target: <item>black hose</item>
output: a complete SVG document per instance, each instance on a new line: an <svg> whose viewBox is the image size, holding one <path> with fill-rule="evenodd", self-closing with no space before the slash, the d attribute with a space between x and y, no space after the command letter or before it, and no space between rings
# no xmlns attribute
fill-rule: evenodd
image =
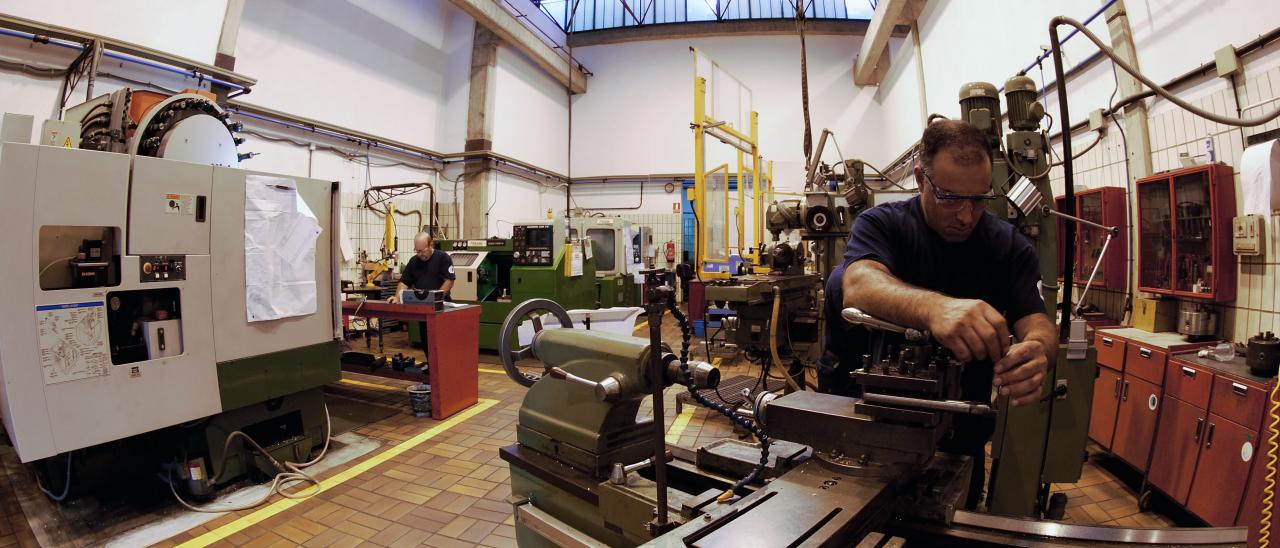
<svg viewBox="0 0 1280 548"><path fill-rule="evenodd" d="M686 317L675 304L673 292L668 297L668 309L676 320L681 330L682 338L680 357L680 368L690 395L697 403L714 410L727 417L733 422L748 431L759 440L761 447L761 456L759 462L748 475L738 480L728 490L739 497L748 494L744 489L745 485L756 481L763 472L768 463L769 449L771 440L767 434L752 422L740 416L724 404L707 399L696 389L688 370L689 351L692 332Z"/></svg>
<svg viewBox="0 0 1280 548"><path fill-rule="evenodd" d="M1070 333L1073 280L1074 273L1075 223L1063 223L1066 248L1064 252L1066 264L1063 270L1062 296L1060 330L1060 340L1066 340ZM1070 20L1060 16L1052 19L1049 26L1050 39L1055 73L1058 83L1057 92L1061 118L1065 127L1069 122L1068 99L1058 30L1058 26ZM1072 161L1064 161L1063 166L1065 191L1063 209L1067 215L1075 216L1074 171ZM1073 159L1071 144L1071 132L1067 129L1062 132L1063 158Z"/></svg>

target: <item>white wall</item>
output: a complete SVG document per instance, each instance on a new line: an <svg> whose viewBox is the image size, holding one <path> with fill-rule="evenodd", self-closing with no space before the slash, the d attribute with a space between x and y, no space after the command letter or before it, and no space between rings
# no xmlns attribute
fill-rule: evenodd
<svg viewBox="0 0 1280 548"><path fill-rule="evenodd" d="M576 48L573 53L595 73L589 81L588 93L574 97L573 176L638 175L693 172L693 135L689 128L693 113L693 56L688 47L697 47L752 90L755 110L759 111L759 131L762 154L775 162L775 184L780 188L800 187L804 164L799 63L800 53L798 36L746 36L636 42ZM876 88L860 88L852 84L852 67L861 39L847 36L807 36L811 122L815 140L825 126L834 130L845 155L878 161L887 155L882 145L880 109L875 104ZM708 169L722 162L737 163L729 147L708 138ZM828 144L825 160L836 162L836 150Z"/></svg>
<svg viewBox="0 0 1280 548"><path fill-rule="evenodd" d="M0 12L11 15L131 42L208 64L213 65L226 7L226 0L195 0L180 2L161 0L124 0L109 2L94 0L60 0L54 1L0 0Z"/></svg>
<svg viewBox="0 0 1280 548"><path fill-rule="evenodd" d="M493 151L565 175L568 165L568 96L565 88L521 53L506 45L497 48L496 81L494 87L494 112L490 113L493 119Z"/></svg>
<svg viewBox="0 0 1280 548"><path fill-rule="evenodd" d="M450 19L467 18L445 1L421 2L374 1L367 2L282 0L269 2L246 2L236 49L236 71L260 78L258 83L242 101L406 142L438 151L438 126L441 122L449 55L457 55L444 42L451 33Z"/></svg>

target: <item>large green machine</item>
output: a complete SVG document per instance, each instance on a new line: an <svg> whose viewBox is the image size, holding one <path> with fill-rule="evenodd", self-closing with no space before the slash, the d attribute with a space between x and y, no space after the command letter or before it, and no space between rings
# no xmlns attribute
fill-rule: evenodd
<svg viewBox="0 0 1280 548"><path fill-rule="evenodd" d="M596 266L596 258L584 240L566 240L563 224L557 220L515 223L512 237L471 240L438 240L439 249L448 253L453 260L456 279L451 293L453 301L481 305L480 332L480 348L497 351L500 328L507 315L519 302L535 298L548 299L568 309L598 308ZM411 337L415 337L416 330L410 329Z"/></svg>

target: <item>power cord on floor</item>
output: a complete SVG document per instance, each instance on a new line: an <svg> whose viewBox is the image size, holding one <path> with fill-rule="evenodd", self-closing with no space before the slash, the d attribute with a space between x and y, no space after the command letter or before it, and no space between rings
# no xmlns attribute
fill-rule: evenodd
<svg viewBox="0 0 1280 548"><path fill-rule="evenodd" d="M274 458L252 438L240 431L231 432L224 443L222 468L218 476L210 482L215 483L227 469L226 464L229 457L228 450L232 441L238 437L242 439L275 466L279 473L274 477L266 494L261 499L249 504L232 507L197 507L187 502L177 493L171 467L167 477L159 478L167 483L175 499L188 510L203 513L223 513L240 511L255 508L267 502L273 495L278 494L285 498L298 500L308 498L319 492L320 481L302 470L319 462L327 452L330 442L332 424L328 408L326 403L325 408L326 423L324 444L318 456L305 463L281 462ZM286 492L285 489L295 482L310 483L315 488L304 494Z"/></svg>
<svg viewBox="0 0 1280 548"><path fill-rule="evenodd" d="M70 491L71 477L71 452L66 453L66 474L64 484L64 488L61 494L57 495L54 494L40 483L38 475L36 479L38 488L48 496L55 502L61 502L66 499Z"/></svg>

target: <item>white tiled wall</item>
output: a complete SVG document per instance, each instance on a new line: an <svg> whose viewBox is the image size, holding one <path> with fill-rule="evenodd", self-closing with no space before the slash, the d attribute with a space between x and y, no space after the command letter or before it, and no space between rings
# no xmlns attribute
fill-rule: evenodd
<svg viewBox="0 0 1280 548"><path fill-rule="evenodd" d="M659 268L667 268L674 269L674 265L680 261L680 251L682 244L681 214L675 213L648 213L646 214L621 214L616 216L632 221L633 226L647 226L653 230L653 240L657 255L655 266ZM676 249L676 263L668 264L665 259L665 246L666 242L672 242Z"/></svg>
<svg viewBox="0 0 1280 548"><path fill-rule="evenodd" d="M1158 172L1179 167L1179 154L1184 152L1208 162L1206 139L1211 140L1216 159L1235 168L1237 211L1242 203L1240 188L1240 163L1246 137L1280 127L1280 120L1274 120L1261 126L1243 129L1222 125L1196 116L1166 101L1158 100L1150 104L1149 118L1153 171ZM1277 267L1280 262L1280 216L1272 216L1266 236L1266 250L1261 258L1243 257L1239 259L1237 299L1220 307L1218 335L1240 342L1262 330L1280 331L1280 315L1276 312L1280 283ZM1074 161L1076 189L1106 186L1126 186L1124 152L1120 132L1111 123L1106 135L1094 149ZM1247 107L1280 96L1280 66L1260 66L1261 62L1252 65L1246 64L1244 76L1237 78L1240 105ZM1236 118L1236 102L1229 80L1213 78L1178 93L1180 97L1203 109ZM1113 318L1122 318L1125 301L1123 291L1101 290L1094 288L1087 299ZM1093 132L1083 131L1073 135L1073 148L1078 150L1093 141ZM1280 102L1271 102L1243 112L1245 116L1255 116L1280 106ZM1061 168L1055 168L1051 175L1056 194L1062 194L1063 175ZM1270 65L1280 64L1280 54L1272 52L1264 62ZM1136 234L1131 227L1129 256L1132 262Z"/></svg>
<svg viewBox="0 0 1280 548"><path fill-rule="evenodd" d="M342 198L343 219L353 248L357 252L361 249L367 251L371 261L380 258L380 250L385 229L385 220L381 213L359 206L363 194L353 193L343 193ZM395 219L399 264L403 265L413 254L413 239L420 230L417 215L396 215ZM422 225L428 224L428 195L424 192L405 198L399 198L392 200L397 210L403 212L422 211ZM458 222L453 202L439 204L439 230L444 230L447 237L456 237ZM341 279L359 281L359 265L352 260L343 264ZM385 204L379 204L379 209L385 208Z"/></svg>

